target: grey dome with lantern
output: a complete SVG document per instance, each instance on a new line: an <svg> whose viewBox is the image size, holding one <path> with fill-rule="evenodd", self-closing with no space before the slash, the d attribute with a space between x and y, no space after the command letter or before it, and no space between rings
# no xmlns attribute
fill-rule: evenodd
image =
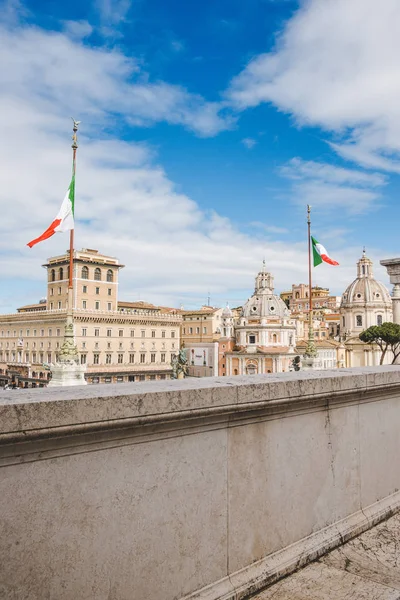
<svg viewBox="0 0 400 600"><path fill-rule="evenodd" d="M357 264L357 277L346 289L342 296L340 308L343 309L347 308L366 307L370 306L376 308L387 308L392 309L392 300L388 290L383 283L376 280L373 275L373 263L366 255L364 249L362 257Z"/></svg>
<svg viewBox="0 0 400 600"><path fill-rule="evenodd" d="M249 318L270 318L277 317L281 319L290 317L290 312L285 302L281 299L279 295L274 294L274 279L271 273L267 272L265 266L265 261L263 261L263 268L258 274L255 280L255 290L253 295L247 300L242 309L242 317Z"/></svg>

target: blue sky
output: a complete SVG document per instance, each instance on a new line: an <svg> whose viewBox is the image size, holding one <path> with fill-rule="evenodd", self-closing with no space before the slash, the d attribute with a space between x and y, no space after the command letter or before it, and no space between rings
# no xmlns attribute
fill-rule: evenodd
<svg viewBox="0 0 400 600"><path fill-rule="evenodd" d="M314 273L315 281L339 295L355 276L355 264L365 244L379 278L388 283L378 260L397 255L400 130L400 68L396 60L400 46L396 23L400 20L400 7L396 0L387 0L380 6L373 0L246 0L194 0L185 3L174 0L102 0L71 2L6 0L1 3L0 70L0 103L3 119L2 169L0 192L3 215L0 224L1 282L0 309L4 312L45 295L44 273L40 266L50 256L64 252L68 245L67 237L60 234L30 250L24 244L46 228L57 212L70 177L70 115L82 120L79 136L76 213L77 247L93 247L119 257L126 267L121 274L120 298L194 307L204 303L209 291L214 304L242 303L252 291L254 277L264 257L275 278L277 292L306 279L306 203L313 205L313 233L342 265L336 269L321 265Z"/></svg>

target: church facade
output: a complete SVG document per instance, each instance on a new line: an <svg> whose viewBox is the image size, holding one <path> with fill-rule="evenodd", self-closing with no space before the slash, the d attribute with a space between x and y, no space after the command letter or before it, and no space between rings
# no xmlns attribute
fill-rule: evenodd
<svg viewBox="0 0 400 600"><path fill-rule="evenodd" d="M347 288L342 297L340 308L340 315L341 319L340 326L341 338L345 348L345 359L346 367L351 367L379 365L381 354L379 347L363 343L359 338L360 333L371 326L393 321L392 299L385 285L374 278L372 261L367 257L364 250L361 258L357 263L357 277ZM383 364L390 364L392 360L392 354L388 352Z"/></svg>
<svg viewBox="0 0 400 600"><path fill-rule="evenodd" d="M226 344L226 350L224 354L226 370L226 375L243 375L273 373L289 371L295 354L296 338L296 323L284 301L274 291L274 280L272 274L266 271L264 263L255 280L255 289L253 294L247 301L242 308L239 316L235 319L229 308L225 309L222 315L222 333L219 344Z"/></svg>

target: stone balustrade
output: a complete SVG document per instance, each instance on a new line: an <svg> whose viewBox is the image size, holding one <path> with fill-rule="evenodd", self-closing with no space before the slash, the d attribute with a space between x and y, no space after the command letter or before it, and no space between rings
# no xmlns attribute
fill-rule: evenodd
<svg viewBox="0 0 400 600"><path fill-rule="evenodd" d="M0 392L0 495L2 503L0 525L0 598L78 600L241 600L397 511L400 505L400 432L400 366L365 368L259 376L194 379L116 385Z"/></svg>

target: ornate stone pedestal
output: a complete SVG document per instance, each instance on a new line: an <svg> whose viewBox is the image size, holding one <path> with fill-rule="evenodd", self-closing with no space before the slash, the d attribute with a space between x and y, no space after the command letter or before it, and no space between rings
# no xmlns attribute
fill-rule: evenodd
<svg viewBox="0 0 400 600"><path fill-rule="evenodd" d="M67 386L86 385L87 383L84 376L86 371L86 366L77 364L76 362L72 362L56 363L51 365L52 378L48 384L48 387Z"/></svg>
<svg viewBox="0 0 400 600"><path fill-rule="evenodd" d="M58 361L50 366L52 377L47 387L75 386L78 385L87 385L84 375L86 370L86 365L79 365L79 354L74 342L73 323L70 319L65 328L64 341L60 352Z"/></svg>

